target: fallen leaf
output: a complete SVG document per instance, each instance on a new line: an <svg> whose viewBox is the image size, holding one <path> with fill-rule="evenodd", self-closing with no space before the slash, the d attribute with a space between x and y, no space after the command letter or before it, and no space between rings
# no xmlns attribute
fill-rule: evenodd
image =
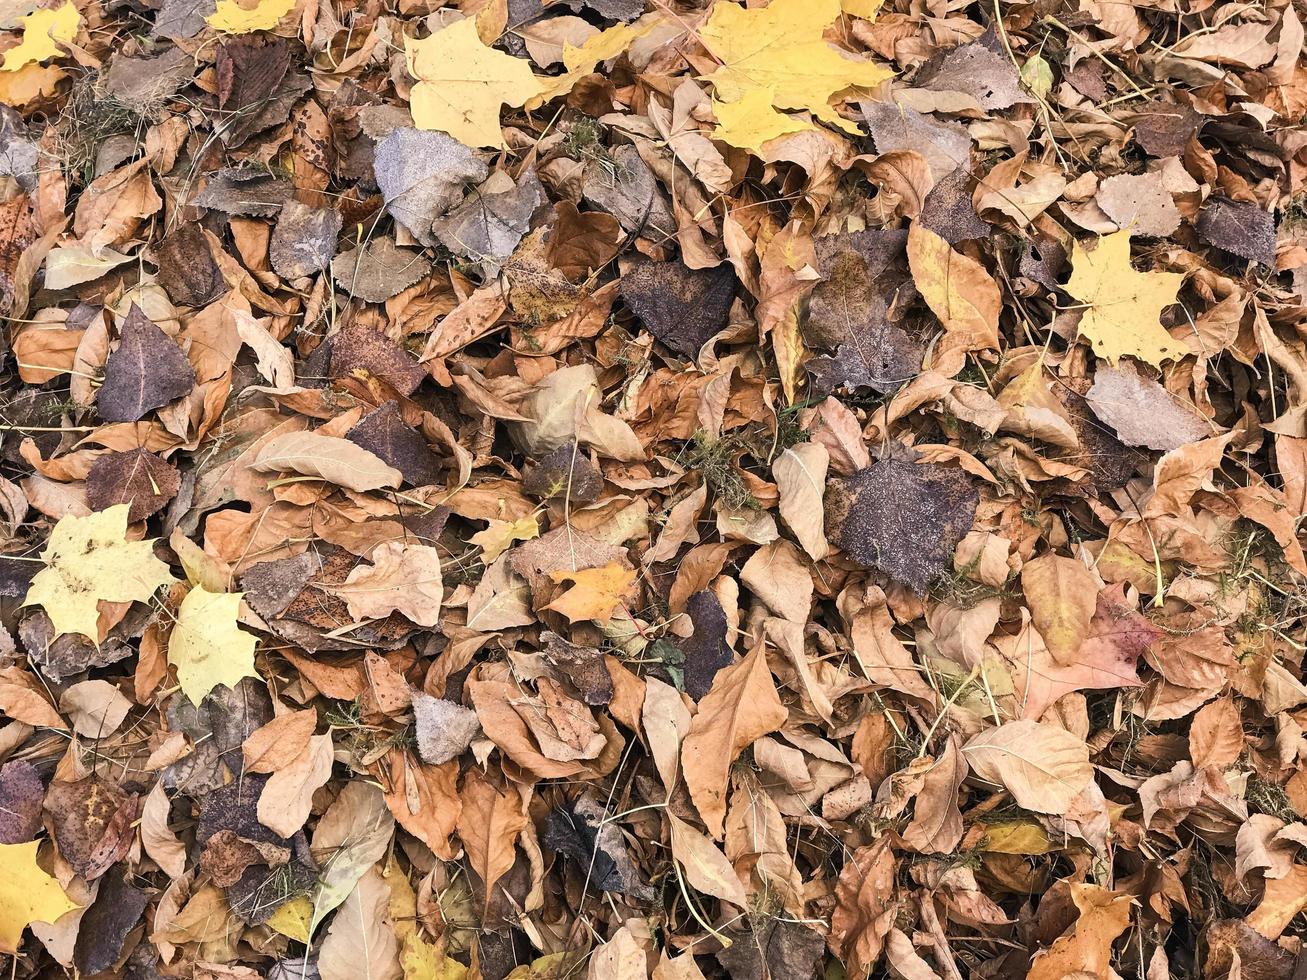
<svg viewBox="0 0 1307 980"><path fill-rule="evenodd" d="M840 16L840 0L809 2L778 0L765 8L747 9L729 0L718 0L697 37L721 65L706 77L722 102L734 103L756 89L770 90L772 106L784 110L807 109L815 118L855 134L857 128L836 113L832 104L840 93L856 86L871 88L892 76L888 68L844 54L824 40L823 31Z"/></svg>
<svg viewBox="0 0 1307 980"><path fill-rule="evenodd" d="M476 23L472 18L465 18L439 30L423 40L405 39L405 55L409 73L418 80L410 95L410 110L419 129L443 130L468 147L504 147L499 121L501 108L522 106L543 88L526 62L486 47L477 34Z"/></svg>
<svg viewBox="0 0 1307 980"><path fill-rule="evenodd" d="M404 976L399 959L399 943L389 919L390 890L376 867L367 870L358 880L353 890L338 911L321 945L317 971L322 980L397 980Z"/></svg>
<svg viewBox="0 0 1307 980"><path fill-rule="evenodd" d="M711 690L701 701L681 751L682 772L693 802L713 838L721 840L726 812L726 794L730 766L741 751L759 737L777 730L789 715L780 700L763 655L763 648L759 644L743 660L717 673Z"/></svg>
<svg viewBox="0 0 1307 980"><path fill-rule="evenodd" d="M1065 665L1075 662L1082 643L1088 633L1090 621L1094 614L1097 589L1095 579L1083 563L1075 559L1049 553L1024 563L1021 573L1022 587L1030 609L1032 620L1056 662Z"/></svg>
<svg viewBox="0 0 1307 980"><path fill-rule="evenodd" d="M418 625L433 627L439 623L443 592L440 557L436 548L391 541L379 544L370 556L371 566L359 565L352 570L343 584L330 586L330 592L346 600L351 615L357 619L383 618L396 611Z"/></svg>
<svg viewBox="0 0 1307 980"><path fill-rule="evenodd" d="M101 417L109 421L137 421L150 411L161 407L191 391L196 381L194 370L175 343L133 303L120 327L121 337L118 347L110 354L105 369L105 377L96 397L96 406Z"/></svg>
<svg viewBox="0 0 1307 980"><path fill-rule="evenodd" d="M168 660L176 669L181 688L193 705L199 706L205 697L220 684L232 689L242 677L257 677L253 656L257 641L255 636L239 628L237 619L242 593L212 593L197 585L182 599L168 644Z"/></svg>
<svg viewBox="0 0 1307 980"><path fill-rule="evenodd" d="M94 641L99 638L97 602L147 602L157 589L174 581L166 565L153 555L153 541L127 541L128 505L119 504L85 517L66 516L55 525L41 558L45 566L33 578L24 604L42 606L53 623L56 635L79 633Z"/></svg>
<svg viewBox="0 0 1307 980"><path fill-rule="evenodd" d="M687 884L698 891L712 896L741 908L747 907L748 899L740 882L727 858L710 839L673 814L669 814L672 854L684 873Z"/></svg>
<svg viewBox="0 0 1307 980"><path fill-rule="evenodd" d="M359 492L384 488L397 488L404 477L400 471L386 464L372 453L345 439L312 431L286 432L264 444L256 459L248 464L251 469L260 472L290 472L317 479L322 479Z"/></svg>
<svg viewBox="0 0 1307 980"><path fill-rule="evenodd" d="M37 9L19 19L18 24L23 34L21 42L5 51L0 71L15 72L27 66L65 55L59 44L67 45L75 39L81 23L81 17L73 3L66 2L57 7Z"/></svg>
<svg viewBox="0 0 1307 980"><path fill-rule="evenodd" d="M63 915L79 907L69 899L57 881L41 869L36 862L40 841L18 844L0 844L0 855L7 870L0 885L0 951L16 955L23 931L32 922L55 922Z"/></svg>
<svg viewBox="0 0 1307 980"><path fill-rule="evenodd" d="M913 223L909 228L907 246L909 262L915 282L929 306L948 331L957 334L970 349L998 346L999 313L1003 305L998 286L979 263L951 248L943 238L918 223Z"/></svg>
<svg viewBox="0 0 1307 980"><path fill-rule="evenodd" d="M971 528L979 495L960 470L935 464L921 464L891 455L846 478L829 481L826 497L826 532L831 541L855 561L866 566L879 568L921 593L948 565L954 547Z"/></svg>
<svg viewBox="0 0 1307 980"><path fill-rule="evenodd" d="M589 619L605 624L622 604L625 596L636 579L636 571L624 568L615 561L600 568L592 568L575 571L559 570L550 573L550 578L557 583L571 582L569 589L545 607L565 615L571 623Z"/></svg>
<svg viewBox="0 0 1307 980"><path fill-rule="evenodd" d="M207 24L215 30L229 34L245 34L257 31L272 31L282 19L294 9L295 0L260 0L252 6L243 6L235 0L217 0L215 11L206 18Z"/></svg>
<svg viewBox="0 0 1307 980"><path fill-rule="evenodd" d="M1186 444L1204 439L1212 434L1212 426L1191 407L1179 401L1158 383L1144 377L1130 364L1124 363L1116 367L1100 366L1095 372L1093 385L1084 397L1096 416L1110 426L1124 444L1166 451L1177 449Z"/></svg>
<svg viewBox="0 0 1307 980"><path fill-rule="evenodd" d="M1032 960L1028 980L1052 980L1078 974L1107 979L1112 973L1112 944L1129 926L1134 898L1129 894L1110 891L1097 885L1073 883L1070 887L1071 897L1079 913L1071 934L1057 939L1050 948Z"/></svg>
<svg viewBox="0 0 1307 980"><path fill-rule="evenodd" d="M1040 813L1062 813L1093 779L1093 767L1088 763L1089 751L1083 741L1063 729L1026 720L1006 723L975 735L962 746L962 753L975 774L1006 789L1020 807Z"/></svg>
<svg viewBox="0 0 1307 980"><path fill-rule="evenodd" d="M780 495L779 508L781 516L814 562L821 560L829 548L824 531L824 509L822 501L824 496L829 455L821 443L807 442L788 448L778 456L771 466Z"/></svg>
<svg viewBox="0 0 1307 980"><path fill-rule="evenodd" d="M1092 252L1075 242L1071 259L1072 274L1065 288L1070 295L1086 306L1079 327L1081 336L1090 342L1094 352L1114 365L1125 355L1158 366L1165 360L1180 358L1188 352L1186 345L1175 342L1159 324L1161 312L1176 301L1183 275L1166 272L1137 272L1130 263L1130 232L1121 231L1100 238Z"/></svg>

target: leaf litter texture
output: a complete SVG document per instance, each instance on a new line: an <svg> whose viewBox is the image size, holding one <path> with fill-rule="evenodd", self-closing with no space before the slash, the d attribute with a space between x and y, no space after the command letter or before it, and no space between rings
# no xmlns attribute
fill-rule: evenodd
<svg viewBox="0 0 1307 980"><path fill-rule="evenodd" d="M1301 8L1182 10L1091 3L1074 12L966 5L922 11L905 0L676 4L613 0L441 7L166 2L145 11L95 1L16 10L0 47L0 301L7 313L0 384L0 801L0 938L16 976L505 978L1188 977L1299 975L1307 877L1303 529L1307 526L1307 224L1299 121L1307 107Z"/></svg>

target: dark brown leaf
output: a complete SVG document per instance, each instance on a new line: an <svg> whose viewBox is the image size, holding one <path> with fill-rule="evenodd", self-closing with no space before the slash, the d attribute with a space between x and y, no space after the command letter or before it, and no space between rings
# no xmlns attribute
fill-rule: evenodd
<svg viewBox="0 0 1307 980"><path fill-rule="evenodd" d="M121 326L121 341L107 359L104 382L97 394L96 403L100 416L107 421L137 421L147 413L189 393L195 384L194 370L175 342L146 317L139 307L133 304Z"/></svg>
<svg viewBox="0 0 1307 980"><path fill-rule="evenodd" d="M696 357L705 342L726 327L736 288L736 278L729 266L723 265L713 269L691 270L681 263L675 262L641 262L632 267L621 279L620 296L651 333L677 353L690 358Z"/></svg>
<svg viewBox="0 0 1307 980"><path fill-rule="evenodd" d="M847 478L830 481L826 492L827 532L830 540L863 566L878 568L921 594L945 568L958 541L971 529L980 495L960 469L936 464L920 464L894 454Z"/></svg>
<svg viewBox="0 0 1307 980"><path fill-rule="evenodd" d="M104 510L116 504L129 504L129 522L142 521L156 513L175 497L180 486L180 474L170 463L142 448L125 452L110 453L96 459L87 477L87 499L94 510Z"/></svg>

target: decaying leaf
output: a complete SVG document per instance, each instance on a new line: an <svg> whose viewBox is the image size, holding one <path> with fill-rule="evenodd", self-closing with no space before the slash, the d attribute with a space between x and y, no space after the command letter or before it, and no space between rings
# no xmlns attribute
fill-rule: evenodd
<svg viewBox="0 0 1307 980"><path fill-rule="evenodd" d="M864 565L881 569L921 593L944 569L956 544L970 530L979 496L961 471L935 464L922 464L897 456L889 456L846 478L831 481L827 487L826 510L827 535L852 559Z"/></svg>
<svg viewBox="0 0 1307 980"><path fill-rule="evenodd" d="M910 0L591 0L360 4L314 0L14 0L0 10L0 401L0 657L0 940L17 976L305 980L868 980L1293 979L1307 894L1307 679L1307 334L1307 63L1301 3L924 4Z"/></svg>

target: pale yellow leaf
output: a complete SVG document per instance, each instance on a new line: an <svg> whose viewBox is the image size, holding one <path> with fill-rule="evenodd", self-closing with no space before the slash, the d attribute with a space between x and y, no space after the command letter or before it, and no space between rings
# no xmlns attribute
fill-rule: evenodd
<svg viewBox="0 0 1307 980"><path fill-rule="evenodd" d="M1007 789L1019 807L1039 813L1064 813L1071 803L1092 781L1094 769L1090 763L1088 746L1079 738L1062 728L1026 720L1019 720L986 730L971 738L962 748L963 755L976 776Z"/></svg>
<svg viewBox="0 0 1307 980"><path fill-rule="evenodd" d="M129 505L119 504L84 517L69 516L61 519L51 532L42 559L45 565L32 580L24 605L41 605L49 616L57 634L81 633L94 641L98 640L98 601L119 602L148 601L157 589L174 581L166 565L153 555L153 540L130 542L126 540Z"/></svg>
<svg viewBox="0 0 1307 980"><path fill-rule="evenodd" d="M261 0L252 6L246 6L234 0L218 0L215 11L205 21L215 30L229 34L244 34L258 31L271 30L277 26L281 19L294 10L295 0Z"/></svg>
<svg viewBox="0 0 1307 980"><path fill-rule="evenodd" d="M779 112L773 106L773 95L769 89L755 88L747 91L735 102L721 102L714 100L711 107L718 122L712 137L738 148L746 149L760 157L764 155L764 144L778 137L816 128L799 117Z"/></svg>
<svg viewBox="0 0 1307 980"><path fill-rule="evenodd" d="M168 644L168 660L176 668L179 682L187 698L197 707L212 689L220 684L232 688L244 677L257 677L254 667L255 636L239 628L236 622L242 593L211 593L198 585L190 591L182 602Z"/></svg>
<svg viewBox="0 0 1307 980"><path fill-rule="evenodd" d="M14 72L26 67L64 54L56 42L71 43L76 36L81 19L76 7L69 1L56 8L36 10L20 19L19 25L23 33L22 42L4 52L4 60L0 67L0 72Z"/></svg>
<svg viewBox="0 0 1307 980"><path fill-rule="evenodd" d="M500 112L503 106L520 107L543 90L543 84L533 74L527 62L486 46L478 36L475 19L467 18L452 24L421 40L404 39L408 71L418 81L410 93L410 112L418 128L444 131L467 146L501 148L505 145L500 125Z"/></svg>
<svg viewBox="0 0 1307 980"><path fill-rule="evenodd" d="M894 74L887 68L833 47L823 36L825 29L841 16L841 0L776 0L764 7L747 8L728 0L718 0L698 38L722 65L706 78L713 84L721 102L736 102L754 89L771 90L772 105L779 109L808 109L814 117L854 134L859 128L836 113L833 103L853 88L873 88Z"/></svg>
<svg viewBox="0 0 1307 980"><path fill-rule="evenodd" d="M32 922L54 922L63 915L79 906L70 900L56 880L41 869L36 860L40 842L34 841L28 843L0 845L0 865L5 869L0 878L0 952L16 953L24 929Z"/></svg>

